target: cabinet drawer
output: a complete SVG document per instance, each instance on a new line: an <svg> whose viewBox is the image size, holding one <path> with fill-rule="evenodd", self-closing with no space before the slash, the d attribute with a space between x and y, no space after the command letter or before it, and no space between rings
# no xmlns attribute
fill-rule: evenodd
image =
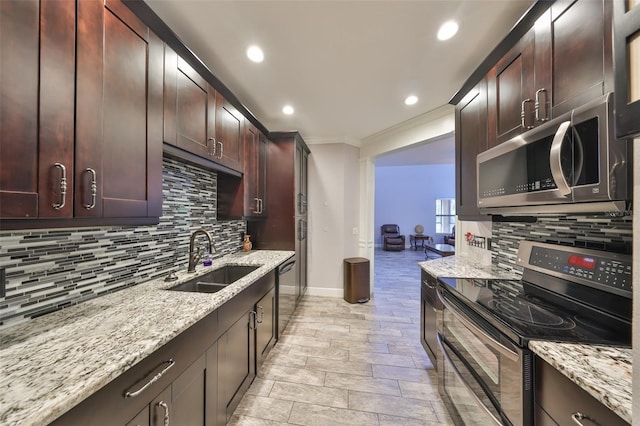
<svg viewBox="0 0 640 426"><path fill-rule="evenodd" d="M541 424L574 425L576 424L572 417L576 412L589 417L590 421L585 418L583 423L613 426L629 425L613 412L553 367L539 358L536 358L536 376L535 380L536 386L536 417ZM553 423L547 423L549 418L553 419Z"/></svg>

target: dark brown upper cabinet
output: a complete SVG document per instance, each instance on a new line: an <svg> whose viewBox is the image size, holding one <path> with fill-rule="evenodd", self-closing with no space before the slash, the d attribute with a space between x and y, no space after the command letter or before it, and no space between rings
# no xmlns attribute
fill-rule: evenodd
<svg viewBox="0 0 640 426"><path fill-rule="evenodd" d="M0 61L2 68L0 75L0 201L0 218L69 218L73 216L74 158L75 5L75 0L45 1L0 1Z"/></svg>
<svg viewBox="0 0 640 426"><path fill-rule="evenodd" d="M492 68L488 75L488 114L489 124L488 147L492 147L602 95L614 90L612 54L612 3L605 0L558 0L536 20L534 27Z"/></svg>
<svg viewBox="0 0 640 426"><path fill-rule="evenodd" d="M118 0L83 0L78 2L76 113L75 217L129 217L160 216L162 203L162 100L163 42L125 6Z"/></svg>
<svg viewBox="0 0 640 426"><path fill-rule="evenodd" d="M482 217L477 206L477 197L476 158L477 154L487 149L487 82L485 78L456 105L455 114L456 190L456 213L461 220L475 220Z"/></svg>
<svg viewBox="0 0 640 426"><path fill-rule="evenodd" d="M189 64L168 45L164 45L164 63L165 67L164 82L164 141L196 156L210 160L240 173L243 169L243 144L242 133L244 117Z"/></svg>
<svg viewBox="0 0 640 426"><path fill-rule="evenodd" d="M173 51L166 43L164 49L164 62L165 66L164 85L164 141L181 148L196 155L214 160L216 153L215 129L216 121L216 90L186 62Z"/></svg>
<svg viewBox="0 0 640 426"><path fill-rule="evenodd" d="M161 214L162 148L162 42L118 0L89 0L77 2L69 0L1 2L2 60L2 138L0 142L0 213L3 228L16 229L31 227L80 226L106 223L154 223ZM14 221L20 218L48 219L40 221Z"/></svg>
<svg viewBox="0 0 640 426"><path fill-rule="evenodd" d="M617 136L621 138L640 135L640 2L636 0L614 0L614 26L615 78L616 128Z"/></svg>

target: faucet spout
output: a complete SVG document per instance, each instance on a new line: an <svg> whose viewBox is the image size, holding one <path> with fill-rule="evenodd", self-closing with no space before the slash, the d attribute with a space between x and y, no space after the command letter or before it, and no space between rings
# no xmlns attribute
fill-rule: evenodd
<svg viewBox="0 0 640 426"><path fill-rule="evenodd" d="M205 235L208 240L208 249L210 254L214 254L215 250L212 237L210 233L204 228L199 228L191 234L189 246L189 257L188 272L192 273L195 272L195 267L198 262L203 254L204 250L201 248L196 249L195 244L196 237L200 234Z"/></svg>

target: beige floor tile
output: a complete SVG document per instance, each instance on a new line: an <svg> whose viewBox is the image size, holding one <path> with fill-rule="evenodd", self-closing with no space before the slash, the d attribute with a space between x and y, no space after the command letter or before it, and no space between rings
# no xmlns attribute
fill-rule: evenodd
<svg viewBox="0 0 640 426"><path fill-rule="evenodd" d="M373 377L372 365L367 363L343 361L337 362L333 360L318 358L308 358L306 368L310 370L317 370L329 372L344 373L348 374Z"/></svg>
<svg viewBox="0 0 640 426"><path fill-rule="evenodd" d="M437 415L433 407L429 404L422 400L409 398L361 392L357 391L349 391L349 408L355 410L405 417L430 421L438 421Z"/></svg>
<svg viewBox="0 0 640 426"><path fill-rule="evenodd" d="M328 372L325 378L325 386L357 391L383 394L397 396L402 396L400 388L397 380L376 378L367 376L361 376L350 374Z"/></svg>
<svg viewBox="0 0 640 426"><path fill-rule="evenodd" d="M263 379L258 377L256 377L247 392L247 394L258 396L268 396L274 383L274 380Z"/></svg>
<svg viewBox="0 0 640 426"><path fill-rule="evenodd" d="M385 353L390 354L389 345L382 343L377 343L361 342L349 340L333 339L331 341L331 347L333 348L344 349L352 351L361 352Z"/></svg>
<svg viewBox="0 0 640 426"><path fill-rule="evenodd" d="M426 370L414 368L400 367L384 365L372 365L373 377L394 379L399 380L417 382L428 383L431 381L431 377Z"/></svg>
<svg viewBox="0 0 640 426"><path fill-rule="evenodd" d="M279 399L250 395L245 395L236 409L233 415L240 416L247 416L260 419L281 422L287 422L293 406L293 402L291 401L277 400Z"/></svg>
<svg viewBox="0 0 640 426"><path fill-rule="evenodd" d="M329 359L337 361L347 361L349 357L349 351L344 349L334 348L323 348L303 346L292 346L289 353L291 355L306 356L310 358L320 358Z"/></svg>
<svg viewBox="0 0 640 426"><path fill-rule="evenodd" d="M258 373L258 377L265 379L277 380L316 385L322 385L324 382L325 372L306 368L281 366L283 365L269 364L264 363L261 370Z"/></svg>
<svg viewBox="0 0 640 426"><path fill-rule="evenodd" d="M379 426L436 426L453 425L453 423L441 423L438 418L434 419L415 419L404 417L387 415L383 414L378 414L379 422Z"/></svg>
<svg viewBox="0 0 640 426"><path fill-rule="evenodd" d="M298 425L311 426L357 425L360 426L378 425L378 417L376 414L359 411L300 403L294 403L290 418L290 423Z"/></svg>
<svg viewBox="0 0 640 426"><path fill-rule="evenodd" d="M226 424L226 426L280 426L284 424L288 424L281 421L275 421L262 419L254 417L238 415L234 414Z"/></svg>
<svg viewBox="0 0 640 426"><path fill-rule="evenodd" d="M292 367L305 367L307 360L307 356L296 355L292 355L288 354L280 354L276 356L268 356L264 363L282 365Z"/></svg>
<svg viewBox="0 0 640 426"><path fill-rule="evenodd" d="M398 354L414 356L413 355L421 356L425 355L425 350L420 343L416 342L414 344L408 345L404 345L392 344L388 345L389 347L389 352L393 354Z"/></svg>
<svg viewBox="0 0 640 426"><path fill-rule="evenodd" d="M369 363L373 365L378 364L383 365L403 367L415 367L413 360L410 356L368 352L355 352L351 351L349 354L349 361L356 362Z"/></svg>
<svg viewBox="0 0 640 426"><path fill-rule="evenodd" d="M325 338L343 340L347 340L357 342L369 342L369 331L361 332L354 332L353 330L344 332L328 331L317 330L315 335L319 338Z"/></svg>
<svg viewBox="0 0 640 426"><path fill-rule="evenodd" d="M427 401L439 401L440 397L437 386L437 382L429 383L421 383L415 382L399 381L399 385L401 390L401 395L404 397L416 399L421 399Z"/></svg>
<svg viewBox="0 0 640 426"><path fill-rule="evenodd" d="M276 381L269 395L270 398L274 398L291 401L340 408L348 408L348 391L344 389L320 386Z"/></svg>
<svg viewBox="0 0 640 426"><path fill-rule="evenodd" d="M329 348L331 345L331 339L305 336L286 335L281 338L281 342L290 346L296 345L297 346L305 346L321 348Z"/></svg>

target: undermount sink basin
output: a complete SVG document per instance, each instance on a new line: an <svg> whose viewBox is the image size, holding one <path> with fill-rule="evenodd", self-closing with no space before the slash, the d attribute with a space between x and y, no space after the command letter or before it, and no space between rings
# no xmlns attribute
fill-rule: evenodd
<svg viewBox="0 0 640 426"><path fill-rule="evenodd" d="M206 293L214 293L221 290L259 268L259 266L231 265L227 265L186 282L170 288L167 290Z"/></svg>

